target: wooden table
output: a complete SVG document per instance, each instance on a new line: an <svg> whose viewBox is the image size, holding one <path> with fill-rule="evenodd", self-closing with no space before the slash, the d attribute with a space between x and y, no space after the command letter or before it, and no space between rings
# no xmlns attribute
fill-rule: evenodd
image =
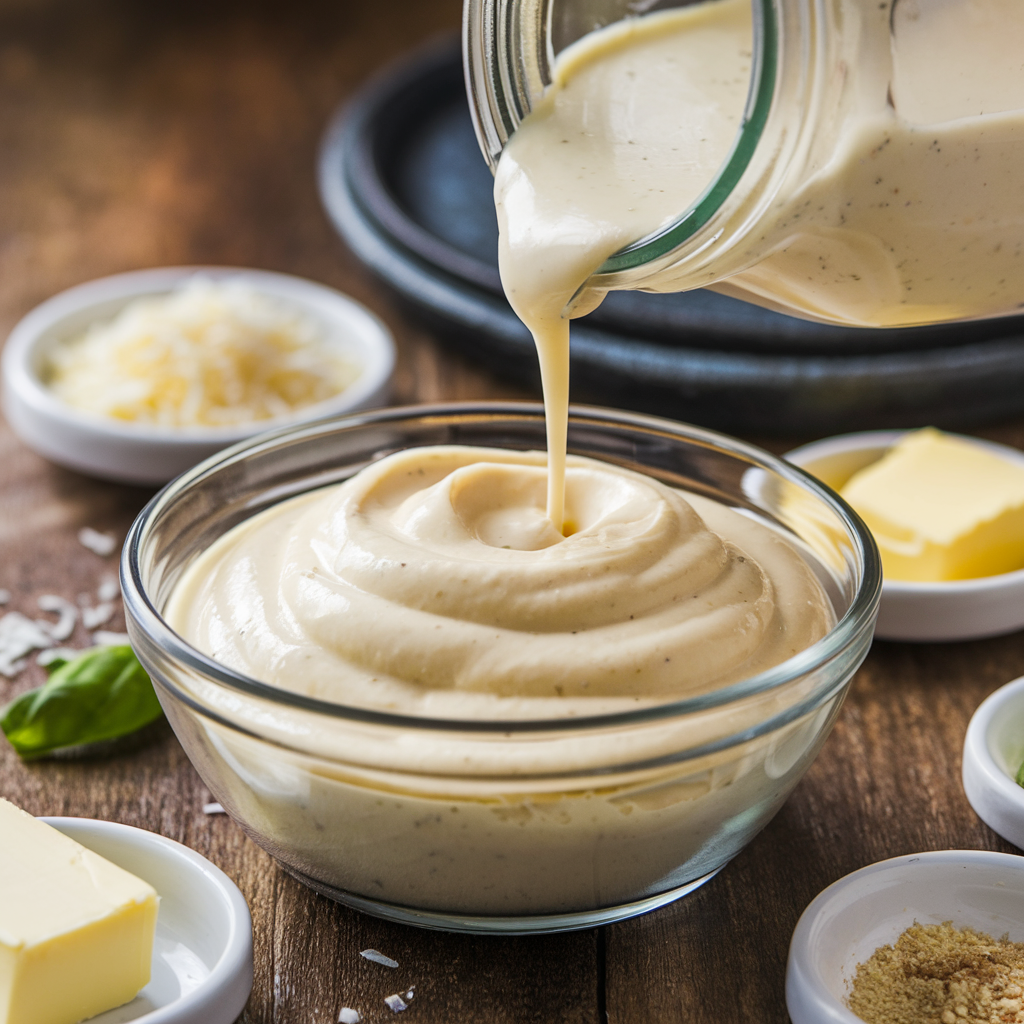
<svg viewBox="0 0 1024 1024"><path fill-rule="evenodd" d="M286 875L226 817L202 814L208 793L166 726L151 746L115 759L24 764L0 742L0 793L36 814L69 814L112 819L159 831L207 855L237 881L252 907L257 979L244 1021L333 1023L343 1005L360 1008L366 1021L391 1020L382 997L415 984L416 996L403 1021L425 1024L596 1022L718 1024L786 1021L783 986L787 942L801 910L823 886L871 861L911 852L956 847L1011 850L973 815L960 786L960 753L967 720L986 694L1024 671L1024 633L996 640L940 646L876 644L820 757L779 815L712 883L680 903L639 919L574 935L517 939L450 936L386 924L319 898ZM160 264L233 264L289 271L342 288L378 311L395 331L400 348L397 401L520 396L517 391L454 357L406 320L333 235L318 204L313 171L318 137L332 109L381 65L432 34L458 26L459 0L185 2L158 5L132 0L0 0L0 337L36 303L64 287L107 273ZM35 615L38 595L90 593L115 564L80 547L75 533L86 525L123 535L149 493L93 481L54 467L27 450L0 423L0 587L12 590L12 607ZM35 665L11 683L0 677L0 703L42 680ZM1024 422L985 430L986 436L1024 447ZM401 963L394 973L357 956L367 946L382 950ZM794 439L758 439L781 452ZM80 626L73 643L88 643Z"/></svg>

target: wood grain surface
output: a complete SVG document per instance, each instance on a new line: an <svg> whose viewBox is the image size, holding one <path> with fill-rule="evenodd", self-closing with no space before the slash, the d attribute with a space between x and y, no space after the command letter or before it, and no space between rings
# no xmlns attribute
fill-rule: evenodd
<svg viewBox="0 0 1024 1024"><path fill-rule="evenodd" d="M402 1019L410 1024L568 1022L727 1024L785 1021L784 966L790 935L801 910L818 891L842 875L881 858L934 848L1010 849L971 812L960 785L960 753L968 718L986 694L1024 671L1024 634L994 640L941 646L876 644L820 757L773 823L709 885L676 905L632 921L574 935L518 939L450 936L387 924L335 905L291 880L227 818L201 812L209 795L165 724L139 749L111 759L23 764L0 743L0 793L34 813L82 815L136 824L186 843L221 866L240 886L253 910L257 979L243 1021L333 1023L344 1005L359 1008L367 1022L392 1020L382 997L415 985L416 997ZM103 274L161 264L233 264L293 272L339 287L371 306L393 327L401 350L395 398L401 402L455 398L521 397L516 390L454 357L407 320L332 234L316 198L314 164L319 135L334 107L388 61L429 36L458 26L460 0L417 0L146 3L138 0L0 0L0 337L33 305L65 287ZM75 537L83 525L123 535L150 492L101 483L52 466L30 452L0 422L0 585L13 593L9 607L35 616L38 595L91 593L117 563L83 549ZM34 665L10 682L0 676L0 703L42 680ZM985 430L984 435L1024 448L1024 422ZM358 957L369 946L400 961L395 972ZM797 439L758 439L779 452ZM89 642L79 626L73 644Z"/></svg>

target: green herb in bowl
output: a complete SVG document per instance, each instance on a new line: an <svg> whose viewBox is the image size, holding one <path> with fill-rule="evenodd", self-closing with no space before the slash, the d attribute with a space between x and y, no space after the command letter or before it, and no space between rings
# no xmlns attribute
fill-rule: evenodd
<svg viewBox="0 0 1024 1024"><path fill-rule="evenodd" d="M151 682L129 645L91 648L67 662L55 661L49 667L51 673L44 686L21 695L0 712L0 727L18 754L26 760L44 757L66 749L114 740L135 732L159 718L163 714Z"/></svg>

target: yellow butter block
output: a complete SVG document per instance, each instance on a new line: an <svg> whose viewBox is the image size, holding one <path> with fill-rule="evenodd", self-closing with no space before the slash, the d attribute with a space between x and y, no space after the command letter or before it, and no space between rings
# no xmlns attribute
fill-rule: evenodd
<svg viewBox="0 0 1024 1024"><path fill-rule="evenodd" d="M880 549L885 577L905 581L949 581L997 575L1024 567L1024 468L977 445L930 428L907 435L880 460L853 475L839 492L862 517L874 535Z"/></svg>
<svg viewBox="0 0 1024 1024"><path fill-rule="evenodd" d="M73 1024L132 1000L148 982L159 899L153 887L0 798L0 1024Z"/></svg>

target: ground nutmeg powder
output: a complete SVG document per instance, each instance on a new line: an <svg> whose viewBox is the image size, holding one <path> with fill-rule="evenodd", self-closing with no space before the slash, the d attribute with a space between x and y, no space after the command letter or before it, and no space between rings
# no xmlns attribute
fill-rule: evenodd
<svg viewBox="0 0 1024 1024"><path fill-rule="evenodd" d="M992 937L968 928L958 929L948 922L938 925L914 924L901 934L894 945L879 947L867 961L858 965L847 1003L851 1011L868 1024L1024 1024L1024 944Z"/></svg>

